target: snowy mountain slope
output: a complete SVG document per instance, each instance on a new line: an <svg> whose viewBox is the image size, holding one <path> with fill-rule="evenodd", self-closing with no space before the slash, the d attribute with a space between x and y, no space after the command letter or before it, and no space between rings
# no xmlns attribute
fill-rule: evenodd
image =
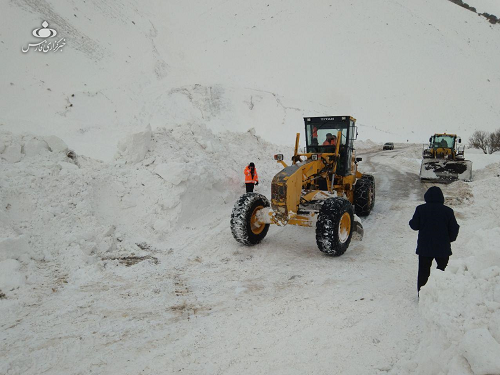
<svg viewBox="0 0 500 375"><path fill-rule="evenodd" d="M307 1L283 2L202 2L191 3L154 1L146 4L131 0L118 6L99 0L77 2L15 0L0 4L0 12L7 15L1 29L3 71L1 77L0 125L6 130L46 135L57 134L78 152L109 160L114 154L117 141L123 134L141 131L148 123L154 128L196 122L205 124L214 130L246 131L254 127L258 134L275 143L289 144L285 134L302 130L302 116L330 114L353 114L366 129L359 136L365 139L420 142L436 131L459 132L465 139L476 128L492 130L497 127L500 81L498 44L500 29L474 14L447 1L405 0L344 3L320 1L311 6ZM68 42L62 52L45 54L32 51L25 54L20 49L35 41L30 32L45 20Z"/></svg>
<svg viewBox="0 0 500 375"><path fill-rule="evenodd" d="M481 16L488 20L490 23L495 24L499 21L497 16L500 14L500 5L497 1L491 0L474 0L470 3L466 3L459 1L453 0L449 0L456 4L476 13Z"/></svg>
<svg viewBox="0 0 500 375"><path fill-rule="evenodd" d="M480 13L487 13L499 16L500 12L500 4L494 0L475 0L468 4L476 8L476 10Z"/></svg>

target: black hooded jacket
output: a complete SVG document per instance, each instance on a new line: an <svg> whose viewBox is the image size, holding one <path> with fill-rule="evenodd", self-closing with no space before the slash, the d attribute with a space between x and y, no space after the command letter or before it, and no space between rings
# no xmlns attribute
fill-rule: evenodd
<svg viewBox="0 0 500 375"><path fill-rule="evenodd" d="M440 188L433 186L425 193L424 198L426 203L417 207L413 216L409 223L411 229L419 231L416 253L423 256L434 257L445 257L451 255L451 242L455 241L459 232L459 226L455 218L454 211L450 208L444 205L444 197Z"/></svg>

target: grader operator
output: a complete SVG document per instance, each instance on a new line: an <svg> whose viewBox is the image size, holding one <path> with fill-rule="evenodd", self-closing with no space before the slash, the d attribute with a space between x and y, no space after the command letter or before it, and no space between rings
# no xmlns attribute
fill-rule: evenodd
<svg viewBox="0 0 500 375"><path fill-rule="evenodd" d="M320 251L333 256L340 256L347 250L354 232L362 238L363 228L358 217L368 215L374 206L375 198L375 181L372 175L360 173L357 169L357 163L362 159L355 157L353 143L357 135L355 119L349 116L334 116L330 117L305 117L306 153L298 153L300 133L296 135L295 151L289 166L284 162L282 154L275 155L275 159L285 168L274 176L271 188L271 202L263 195L256 193L246 193L239 198L233 209L231 217L231 228L233 236L238 242L249 246L257 244L266 236L270 223L282 226L288 224L310 227L316 226L316 242Z"/></svg>

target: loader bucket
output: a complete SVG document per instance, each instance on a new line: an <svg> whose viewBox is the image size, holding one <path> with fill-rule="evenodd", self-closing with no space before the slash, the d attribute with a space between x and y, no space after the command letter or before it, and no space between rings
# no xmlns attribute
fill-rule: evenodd
<svg viewBox="0 0 500 375"><path fill-rule="evenodd" d="M422 162L420 172L420 180L425 181L440 182L447 183L459 180L468 181L472 181L472 162L468 160L454 160L432 159L423 159Z"/></svg>

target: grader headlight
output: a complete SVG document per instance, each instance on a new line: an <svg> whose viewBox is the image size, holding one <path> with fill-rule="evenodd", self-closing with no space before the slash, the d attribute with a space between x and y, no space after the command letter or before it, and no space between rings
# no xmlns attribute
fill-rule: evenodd
<svg viewBox="0 0 500 375"><path fill-rule="evenodd" d="M278 154L274 155L274 160L279 161L283 161L284 157L283 158L283 154Z"/></svg>
<svg viewBox="0 0 500 375"><path fill-rule="evenodd" d="M311 156L311 160L316 161L318 160L318 154L312 154Z"/></svg>

